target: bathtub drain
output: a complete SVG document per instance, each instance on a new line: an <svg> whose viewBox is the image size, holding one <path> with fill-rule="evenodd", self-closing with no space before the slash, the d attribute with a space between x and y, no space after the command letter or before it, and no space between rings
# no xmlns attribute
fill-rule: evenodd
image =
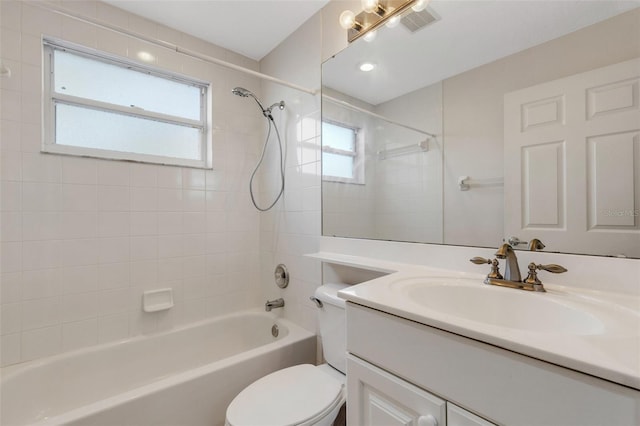
<svg viewBox="0 0 640 426"><path fill-rule="evenodd" d="M271 334L272 332L273 337L278 337L279 333L279 329L277 325L275 324L274 324L271 329Z"/></svg>

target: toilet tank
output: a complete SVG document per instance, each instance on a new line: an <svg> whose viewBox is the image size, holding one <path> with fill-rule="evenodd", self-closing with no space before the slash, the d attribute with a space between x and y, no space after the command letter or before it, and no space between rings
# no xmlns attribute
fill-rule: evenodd
<svg viewBox="0 0 640 426"><path fill-rule="evenodd" d="M324 357L328 364L335 368L343 373L346 371L346 313L345 309L346 301L338 297L337 292L350 286L345 284L328 283L317 288L315 292L315 298L321 301L323 306L318 309L318 318L319 330L322 341L323 353Z"/></svg>

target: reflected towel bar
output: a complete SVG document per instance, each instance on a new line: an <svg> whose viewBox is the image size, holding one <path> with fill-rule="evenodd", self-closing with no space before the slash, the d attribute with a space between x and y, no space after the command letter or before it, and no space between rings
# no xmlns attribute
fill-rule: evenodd
<svg viewBox="0 0 640 426"><path fill-rule="evenodd" d="M388 158L397 156L423 152L428 152L429 148L428 144L429 138L417 143L392 149L377 151L378 159L383 160Z"/></svg>
<svg viewBox="0 0 640 426"><path fill-rule="evenodd" d="M495 187L504 186L504 180L502 177L492 178L472 179L468 176L460 176L458 179L458 186L460 191L467 191L474 187Z"/></svg>

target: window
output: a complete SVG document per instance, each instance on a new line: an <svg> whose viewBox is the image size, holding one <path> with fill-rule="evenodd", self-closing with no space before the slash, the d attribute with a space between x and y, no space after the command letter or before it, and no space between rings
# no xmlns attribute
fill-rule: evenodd
<svg viewBox="0 0 640 426"><path fill-rule="evenodd" d="M48 152L196 167L211 167L211 142L207 122L208 83L202 82L139 65L130 61L58 41L44 40L45 62L45 134L43 150Z"/></svg>
<svg viewBox="0 0 640 426"><path fill-rule="evenodd" d="M362 146L362 140L359 129L343 124L327 121L322 121L322 175L324 180L342 182L364 184L364 150Z"/></svg>

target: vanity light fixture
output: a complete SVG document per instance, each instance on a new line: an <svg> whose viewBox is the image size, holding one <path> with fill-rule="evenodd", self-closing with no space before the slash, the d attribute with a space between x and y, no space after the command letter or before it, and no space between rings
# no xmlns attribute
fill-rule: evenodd
<svg viewBox="0 0 640 426"><path fill-rule="evenodd" d="M348 30L347 37L350 43L386 24L390 27L396 26L400 21L402 14L414 7L416 11L422 10L426 7L429 0L361 0L363 11L356 15L355 13L349 10L343 11L339 19L341 27Z"/></svg>

